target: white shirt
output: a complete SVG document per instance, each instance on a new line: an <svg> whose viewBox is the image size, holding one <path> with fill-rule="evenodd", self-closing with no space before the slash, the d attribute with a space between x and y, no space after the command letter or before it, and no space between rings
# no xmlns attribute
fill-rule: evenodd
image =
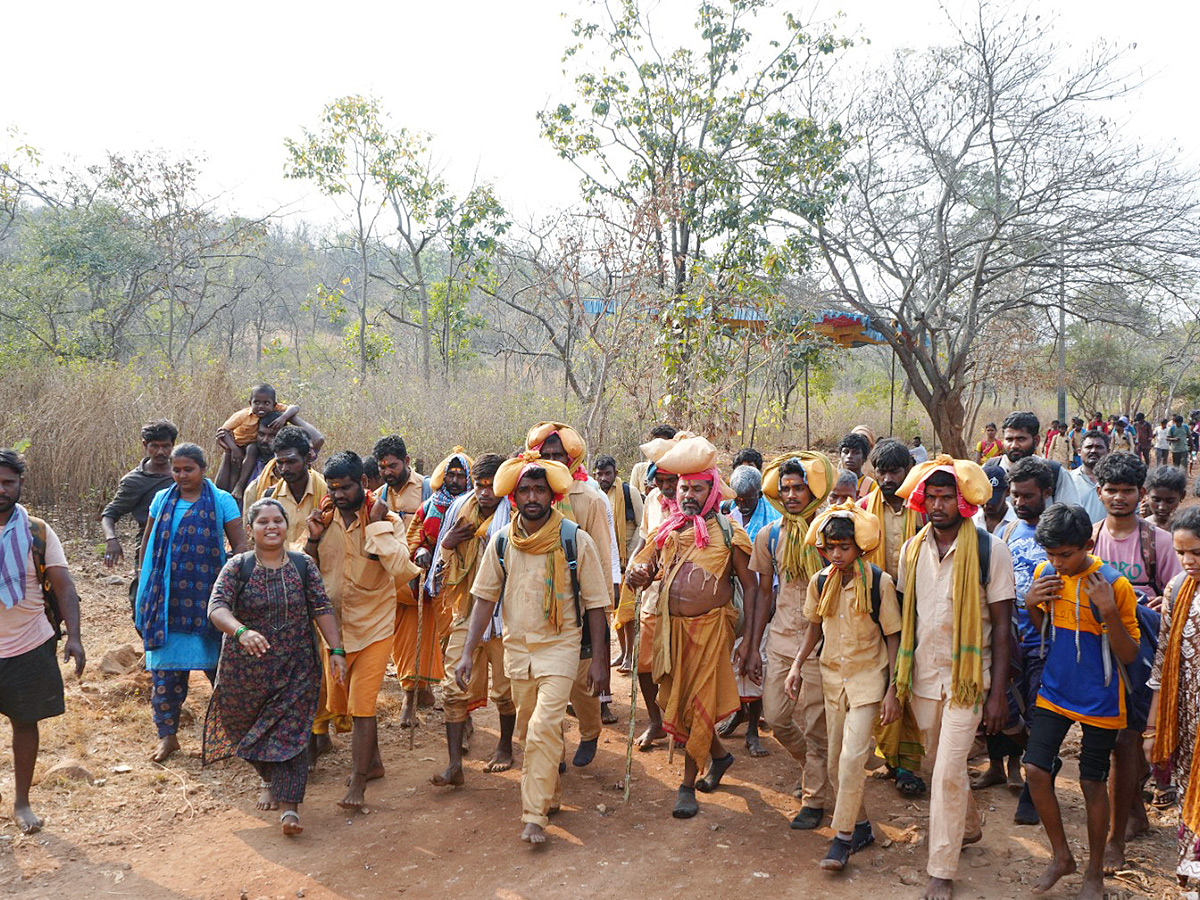
<svg viewBox="0 0 1200 900"><path fill-rule="evenodd" d="M915 463L918 464L928 461L928 453L924 445L919 445L910 448L910 452Z"/></svg>
<svg viewBox="0 0 1200 900"><path fill-rule="evenodd" d="M1098 496L1096 482L1089 477L1081 466L1069 472L1075 485L1079 504L1084 508L1093 524L1103 520L1106 516L1106 511Z"/></svg>

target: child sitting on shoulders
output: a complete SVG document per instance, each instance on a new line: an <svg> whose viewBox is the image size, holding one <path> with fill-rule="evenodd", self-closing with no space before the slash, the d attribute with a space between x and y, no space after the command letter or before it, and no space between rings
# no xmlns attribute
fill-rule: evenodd
<svg viewBox="0 0 1200 900"><path fill-rule="evenodd" d="M279 414L271 424L274 434L299 413L299 406L285 406L277 402L275 389L271 385L263 383L253 388L250 395L250 405L232 414L216 433L217 444L224 454L216 479L216 485L223 490L228 490L239 481L244 465L248 462L251 469L255 466L258 456L257 444L260 418L273 411Z"/></svg>
<svg viewBox="0 0 1200 900"><path fill-rule="evenodd" d="M864 808L865 764L871 752L876 719L886 726L900 717L893 677L901 627L901 612L892 578L878 567L865 563L862 557L880 543L880 523L875 516L858 507L852 499L818 514L807 532L806 543L817 547L830 563L809 582L803 614L815 627L808 628L784 687L791 698L797 699L803 664L824 638L820 659L828 740L829 776L837 791L832 825L836 832L820 868L830 871L842 872L850 855L874 842L873 830Z"/></svg>

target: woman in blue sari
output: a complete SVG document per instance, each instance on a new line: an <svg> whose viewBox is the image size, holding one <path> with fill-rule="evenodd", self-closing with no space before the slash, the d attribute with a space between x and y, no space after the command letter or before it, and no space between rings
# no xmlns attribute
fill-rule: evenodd
<svg viewBox="0 0 1200 900"><path fill-rule="evenodd" d="M190 671L201 670L213 681L221 646L221 635L208 621L207 610L211 589L226 559L226 537L236 554L248 549L240 514L234 498L205 478L206 460L202 449L193 443L176 444L170 460L174 485L159 492L152 501L144 539L134 619L144 642L146 669L152 673L151 708L160 741L151 759L161 763L180 747L177 736L179 714L187 695Z"/></svg>

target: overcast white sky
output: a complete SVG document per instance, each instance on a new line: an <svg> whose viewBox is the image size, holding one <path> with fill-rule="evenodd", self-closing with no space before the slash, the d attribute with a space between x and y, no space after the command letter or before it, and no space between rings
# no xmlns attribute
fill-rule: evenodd
<svg viewBox="0 0 1200 900"><path fill-rule="evenodd" d="M330 213L307 185L283 180L283 139L315 124L324 102L346 93L368 93L380 98L396 124L431 132L453 182L466 186L475 172L495 183L503 201L518 215L574 202L577 177L537 135L536 111L570 94L559 59L570 32L562 13L577 15L580 0L458 0L454 2L349 2L329 3L210 0L202 4L147 2L92 3L45 0L10 4L5 13L7 84L0 97L0 127L15 126L52 161L98 162L106 152L155 148L200 157L209 190L226 192L226 207L250 214L283 205L312 220ZM1194 93L1200 84L1200 56L1194 45L1200 14L1191 4L1118 0L1065 0L1034 4L1043 14L1058 14L1061 38L1080 48L1099 38L1137 46L1134 58L1150 78L1131 114L1131 126L1154 143L1177 143L1195 160L1200 145ZM919 47L946 37L945 17L935 0L847 0L843 3L810 0L797 8L824 19L841 10L848 28L857 28L874 42L868 54L882 54L900 46ZM643 0L655 4L655 20L691 22L695 0ZM945 0L954 11L964 0Z"/></svg>

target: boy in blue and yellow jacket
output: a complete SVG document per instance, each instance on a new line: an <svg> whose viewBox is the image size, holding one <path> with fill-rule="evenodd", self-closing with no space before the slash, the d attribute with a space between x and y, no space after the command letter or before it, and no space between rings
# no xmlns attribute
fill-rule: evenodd
<svg viewBox="0 0 1200 900"><path fill-rule="evenodd" d="M1032 891L1043 894L1060 878L1076 871L1076 863L1066 840L1052 775L1058 751L1072 723L1079 723L1083 733L1079 763L1088 823L1089 860L1079 897L1100 900L1103 895L1103 856L1109 820L1107 781L1111 753L1127 720L1126 665L1136 659L1140 647L1135 594L1129 581L1089 552L1093 547L1091 522L1084 508L1074 505L1054 504L1041 517L1035 534L1048 559L1035 570L1033 583L1025 599L1032 623L1042 631L1045 662L1024 759L1030 792L1054 853L1050 863Z"/></svg>

